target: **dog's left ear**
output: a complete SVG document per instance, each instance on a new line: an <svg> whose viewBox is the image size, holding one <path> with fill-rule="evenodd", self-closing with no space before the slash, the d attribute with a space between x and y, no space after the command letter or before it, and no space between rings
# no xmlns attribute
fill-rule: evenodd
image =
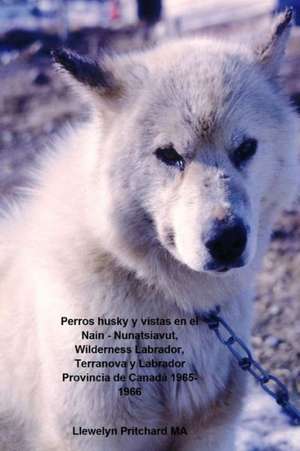
<svg viewBox="0 0 300 451"><path fill-rule="evenodd" d="M255 47L255 54L256 60L267 74L271 78L276 78L278 75L280 67L286 48L293 22L293 18L294 16L292 8L287 8L283 13L279 14L273 22L271 29L271 33L269 33L267 40Z"/></svg>

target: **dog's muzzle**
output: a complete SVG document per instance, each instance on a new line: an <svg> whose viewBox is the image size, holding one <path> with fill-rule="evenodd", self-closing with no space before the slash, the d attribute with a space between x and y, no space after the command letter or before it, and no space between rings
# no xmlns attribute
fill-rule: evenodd
<svg viewBox="0 0 300 451"><path fill-rule="evenodd" d="M205 269L209 271L213 271L224 272L232 268L242 267L245 264L243 255L247 245L247 228L241 219L237 217L228 219L220 220L214 222L212 227L204 234L203 240L211 258L211 260L206 264Z"/></svg>

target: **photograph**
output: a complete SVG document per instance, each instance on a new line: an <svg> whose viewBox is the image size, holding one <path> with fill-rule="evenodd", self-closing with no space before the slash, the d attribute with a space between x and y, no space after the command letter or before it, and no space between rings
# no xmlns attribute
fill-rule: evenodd
<svg viewBox="0 0 300 451"><path fill-rule="evenodd" d="M0 0L0 451L300 451L300 0Z"/></svg>

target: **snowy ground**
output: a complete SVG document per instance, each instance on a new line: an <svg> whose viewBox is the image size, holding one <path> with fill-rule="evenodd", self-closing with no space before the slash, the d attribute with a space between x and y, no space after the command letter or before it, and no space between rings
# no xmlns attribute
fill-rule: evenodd
<svg viewBox="0 0 300 451"><path fill-rule="evenodd" d="M112 19L112 2L101 3L97 0L74 0L66 4L61 0L40 0L36 2L27 0L22 3L11 0L2 5L0 11L1 32L13 28L20 28L33 29L37 27L48 29L65 26L63 22L67 21L69 29L76 29L83 26L121 26L136 23L136 0L121 0L120 17ZM274 8L276 0L163 0L164 18L168 24L178 20L183 32L201 28L203 26L214 25L230 21L234 21L269 12ZM37 17L30 12L35 4L39 5L42 15Z"/></svg>
<svg viewBox="0 0 300 451"><path fill-rule="evenodd" d="M168 21L178 18L181 24L181 31L184 32L209 26L224 23L229 21L231 22L267 13L273 10L276 4L276 0L164 0L165 10L165 16Z"/></svg>
<svg viewBox="0 0 300 451"><path fill-rule="evenodd" d="M237 451L300 451L300 426L291 426L288 421L288 418L280 411L280 407L276 404L274 400L267 395L258 386L252 386L246 400L241 425L239 428L237 438Z"/></svg>

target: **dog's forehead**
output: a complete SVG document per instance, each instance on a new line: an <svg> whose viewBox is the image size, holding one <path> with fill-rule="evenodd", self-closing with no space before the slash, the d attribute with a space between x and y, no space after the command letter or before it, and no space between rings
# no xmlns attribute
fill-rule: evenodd
<svg viewBox="0 0 300 451"><path fill-rule="evenodd" d="M248 50L238 46L212 44L199 46L189 42L178 48L173 46L160 49L154 55L150 55L148 62L149 71L152 76L151 82L145 87L146 101L140 103L141 117L147 120L149 136L158 136L158 144L172 141L182 147L187 143L197 143L205 141L209 144L218 145L222 143L230 144L236 137L264 135L263 127L278 127L284 119L278 93L269 82L260 68L254 61Z"/></svg>
<svg viewBox="0 0 300 451"><path fill-rule="evenodd" d="M159 78L158 88L155 92L153 100L157 105L164 122L170 121L174 123L180 121L198 136L204 139L214 135L217 128L224 123L225 118L228 120L246 93L250 88L245 86L245 77L249 79L250 75L246 73L246 65L240 59L238 55L228 55L216 52L200 55L194 51L175 58L168 64L167 60Z"/></svg>

